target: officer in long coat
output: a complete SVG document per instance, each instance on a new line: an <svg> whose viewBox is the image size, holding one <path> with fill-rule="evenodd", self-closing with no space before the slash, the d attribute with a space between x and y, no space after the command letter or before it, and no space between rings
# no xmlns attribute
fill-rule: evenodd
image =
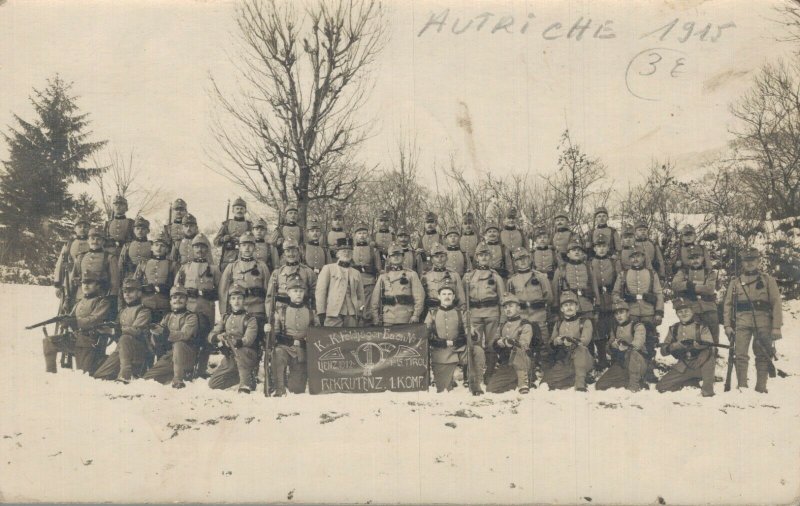
<svg viewBox="0 0 800 506"><path fill-rule="evenodd" d="M324 266L318 277L315 293L315 303L320 322L325 326L334 327L357 327L363 314L365 303L365 297L361 274L352 265L352 259L353 243L350 237L339 238L336 247L337 262Z"/></svg>

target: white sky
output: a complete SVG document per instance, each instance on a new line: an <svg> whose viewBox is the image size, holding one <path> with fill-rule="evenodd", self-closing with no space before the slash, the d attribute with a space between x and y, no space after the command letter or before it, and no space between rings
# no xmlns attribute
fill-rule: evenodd
<svg viewBox="0 0 800 506"><path fill-rule="evenodd" d="M388 19L391 38L376 68L376 87L363 115L377 118L377 132L363 148L364 161L387 164L401 131L416 134L425 170L446 162L452 152L464 167L509 172L545 173L555 167L559 134L568 124L576 139L590 154L601 157L617 182L629 181L654 158L675 160L683 171L693 170L730 140L728 104L747 89L753 71L768 59L792 49L776 43L772 1L595 1L481 2L452 0L432 2L389 2ZM239 193L227 180L205 168L213 140L210 134L209 72L230 85L233 3L209 1L62 1L10 0L0 7L0 127L11 124L13 112L30 119L32 115L27 99L32 87L40 87L56 72L74 82L81 109L90 113L96 139L109 139L110 147L124 153L134 150L145 182L162 186L169 197L183 196L204 227L223 218L225 199ZM632 57L650 48L664 48L656 72L648 77L650 52L643 53L625 74ZM592 21L580 40L565 35L578 18ZM445 26L438 32L435 26L418 35L432 15L442 18L449 8ZM679 18L678 23L662 41L660 35L642 36ZM611 39L594 38L598 26L609 19ZM512 34L494 27L503 16L513 16ZM458 124L468 111L473 126L471 138ZM451 33L457 17L460 30L470 18L474 23L461 35ZM682 43L687 21L696 23L691 37ZM679 57L685 58L676 78L669 75ZM734 22L713 42L718 26ZM713 25L703 41L699 35L709 22ZM564 28L543 32L556 21ZM492 13L477 31L483 13ZM0 157L6 157L6 145L0 145Z"/></svg>

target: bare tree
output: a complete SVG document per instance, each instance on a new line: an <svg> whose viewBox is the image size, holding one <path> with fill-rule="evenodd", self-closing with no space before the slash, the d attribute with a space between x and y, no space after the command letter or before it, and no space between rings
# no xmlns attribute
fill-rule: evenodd
<svg viewBox="0 0 800 506"><path fill-rule="evenodd" d="M144 215L160 208L166 203L166 198L161 189L140 184L140 171L136 165L133 150L125 157L117 151L107 153L108 161L104 166L108 167L106 171L95 175L93 179L100 192L100 205L103 209L108 219L113 218L113 200L118 195L125 197L128 202L130 213L135 216ZM98 161L94 158L93 163L99 166Z"/></svg>
<svg viewBox="0 0 800 506"><path fill-rule="evenodd" d="M783 33L776 35L776 40L783 42L800 43L800 0L781 0L774 8L779 18L772 20L784 28Z"/></svg>
<svg viewBox="0 0 800 506"><path fill-rule="evenodd" d="M346 201L354 195L371 169L354 161L355 149L368 135L370 123L359 120L356 116L372 87L371 67L385 44L384 10L376 0L315 0L300 15L292 2L276 0L248 0L236 7L236 19L242 50L234 60L240 75L240 92L236 95L225 92L212 77L213 94L221 108L212 127L222 155L216 158L214 169L241 187L256 199L281 213L288 203L297 203L301 226L306 224L309 204L316 201Z"/></svg>

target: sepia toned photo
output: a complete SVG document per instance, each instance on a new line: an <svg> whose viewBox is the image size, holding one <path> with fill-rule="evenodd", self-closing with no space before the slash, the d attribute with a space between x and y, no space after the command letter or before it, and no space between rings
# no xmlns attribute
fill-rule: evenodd
<svg viewBox="0 0 800 506"><path fill-rule="evenodd" d="M0 0L0 384L0 503L119 503L773 505L800 502L800 1L796 0L417 0Z"/></svg>

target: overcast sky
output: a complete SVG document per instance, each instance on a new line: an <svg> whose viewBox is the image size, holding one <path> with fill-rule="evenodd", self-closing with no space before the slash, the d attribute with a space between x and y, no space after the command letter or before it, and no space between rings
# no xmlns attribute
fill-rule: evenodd
<svg viewBox="0 0 800 506"><path fill-rule="evenodd" d="M387 164L400 134L416 135L425 171L447 162L451 152L464 168L543 174L555 168L559 134L568 125L578 143L605 162L614 179L625 184L654 158L675 160L681 170L694 170L705 157L720 151L730 139L728 105L746 90L755 70L766 61L792 49L774 42L776 14L770 1L719 1L609 2L593 1L481 2L452 0L443 2L389 2L387 17L390 40L375 69L376 83L363 117L377 119L375 134L363 148L364 161ZM184 197L202 224L224 218L224 200L239 193L230 183L206 168L213 141L210 132L209 74L232 86L234 69L227 59L234 51L233 3L208 1L53 1L9 0L0 7L0 126L10 125L13 112L31 119L28 94L56 72L73 83L81 109L90 113L95 139L108 139L110 148L126 154L132 150L148 184L163 186L168 197ZM6 146L0 143L0 157L6 158Z"/></svg>

